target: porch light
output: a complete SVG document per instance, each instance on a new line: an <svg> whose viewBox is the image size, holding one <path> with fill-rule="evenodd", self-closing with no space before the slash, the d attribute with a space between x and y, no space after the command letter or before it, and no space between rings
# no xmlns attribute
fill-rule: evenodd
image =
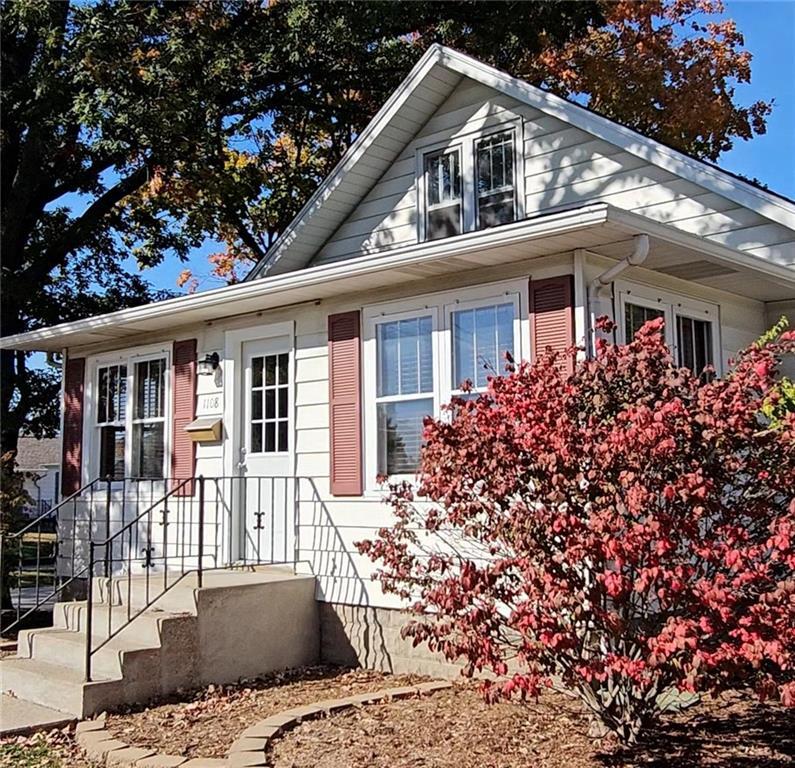
<svg viewBox="0 0 795 768"><path fill-rule="evenodd" d="M213 375L214 372L219 366L220 361L218 352L214 352L210 354L206 354L202 359L197 360L197 375Z"/></svg>

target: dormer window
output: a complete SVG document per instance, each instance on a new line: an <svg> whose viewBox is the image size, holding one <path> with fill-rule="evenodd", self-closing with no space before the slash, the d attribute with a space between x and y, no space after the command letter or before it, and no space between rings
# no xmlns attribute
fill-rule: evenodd
<svg viewBox="0 0 795 768"><path fill-rule="evenodd" d="M514 156L513 149L514 143L513 132L509 131L492 135L477 142L476 159L477 185L477 229L483 229L514 221L515 213Z"/></svg>
<svg viewBox="0 0 795 768"><path fill-rule="evenodd" d="M420 241L432 241L509 223L522 218L524 207L524 178L520 171L522 164L521 121L516 119L482 130L456 136L453 141L448 140L417 149L418 235Z"/></svg>
<svg viewBox="0 0 795 768"><path fill-rule="evenodd" d="M425 159L425 171L427 195L427 204L426 239L433 240L461 234L463 214L461 188L461 156L460 149L428 154Z"/></svg>

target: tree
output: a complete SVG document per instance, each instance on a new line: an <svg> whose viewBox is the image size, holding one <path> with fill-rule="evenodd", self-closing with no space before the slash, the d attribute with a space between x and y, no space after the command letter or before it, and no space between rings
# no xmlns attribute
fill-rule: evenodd
<svg viewBox="0 0 795 768"><path fill-rule="evenodd" d="M743 49L744 40L734 21L716 16L725 12L721 0L620 0L601 3L607 23L560 47L550 47L540 57L530 58L519 67L527 77L567 97L583 96L587 107L700 159L715 161L739 139L749 139L765 132L765 122L773 103L759 100L746 107L736 103L735 83L750 83L752 54Z"/></svg>
<svg viewBox="0 0 795 768"><path fill-rule="evenodd" d="M635 128L706 158L735 138L763 131L766 106L736 107L731 82L749 77L748 60L736 30L704 26L690 42L673 33L698 5L680 0L662 3L536 2L313 2L309 0L193 2L114 0L84 3L2 0L2 197L0 201L3 293L2 331L5 335L145 302L160 296L125 261L129 256L143 269L166 259L183 258L207 238L220 246L210 259L216 277L236 281L254 260L260 259L430 43L442 42L565 95L591 95L591 106ZM26 355L0 353L0 450L12 450L23 425L51 432L56 426L45 406L54 400L58 372L50 372L46 386L32 387ZM720 109L693 109L695 94L713 93ZM195 278L185 271L180 284L195 288ZM610 57L610 67L598 65L604 55Z"/></svg>
<svg viewBox="0 0 795 768"><path fill-rule="evenodd" d="M433 42L449 43L502 66L551 44L562 44L602 17L595 3L540 2L493 5L470 1L457 3L251 2L244 0L193 3L127 0L82 3L5 0L2 4L2 332L6 335L148 301L158 295L123 263L131 255L140 267L154 266L164 258L183 258L208 237L226 245L215 261L231 275L236 257L259 258L425 48ZM2 351L2 452L15 448L18 433L54 395L55 376L46 388L33 386L25 355ZM47 417L37 423L45 431L55 427Z"/></svg>
<svg viewBox="0 0 795 768"><path fill-rule="evenodd" d="M392 485L390 499L397 522L358 547L380 565L377 575L384 589L407 600L415 617L404 634L453 660L464 660L467 674L488 670L499 678L484 685L488 697L536 696L544 686L558 685L580 697L596 718L625 741L633 742L674 691L715 692L728 688L747 688L795 707L795 412L781 412L773 424L761 412L780 397L776 376L781 356L795 353L795 333L787 332L744 350L727 378L703 377L676 366L661 336L662 320L647 323L628 345L601 344L594 360L578 362L574 374L567 377L552 352L490 382L488 392L474 400L453 402L444 419L427 420L417 494L407 485Z"/></svg>

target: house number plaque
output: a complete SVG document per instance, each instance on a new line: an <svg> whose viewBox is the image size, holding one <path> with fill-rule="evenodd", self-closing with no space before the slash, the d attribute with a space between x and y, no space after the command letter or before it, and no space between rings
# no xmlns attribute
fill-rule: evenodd
<svg viewBox="0 0 795 768"><path fill-rule="evenodd" d="M197 403L197 415L221 414L223 410L223 396L222 392L214 392L205 394L199 395Z"/></svg>

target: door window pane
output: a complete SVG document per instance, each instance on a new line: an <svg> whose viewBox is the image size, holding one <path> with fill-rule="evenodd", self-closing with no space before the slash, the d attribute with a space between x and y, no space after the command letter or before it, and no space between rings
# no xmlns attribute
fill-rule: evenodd
<svg viewBox="0 0 795 768"><path fill-rule="evenodd" d="M482 229L510 222L515 219L515 193L513 147L513 132L504 132L485 138L477 143L477 186L478 228Z"/></svg>
<svg viewBox="0 0 795 768"><path fill-rule="evenodd" d="M712 325L710 321L705 321L679 315L676 320L677 332L678 361L680 366L689 368L693 373L701 375L705 367L714 364L712 345Z"/></svg>
<svg viewBox="0 0 795 768"><path fill-rule="evenodd" d="M378 439L378 474L413 474L418 468L422 442L423 420L425 416L433 413L433 400L428 398L413 400L379 403L377 407Z"/></svg>
<svg viewBox="0 0 795 768"><path fill-rule="evenodd" d="M461 158L459 148L449 151L431 154L425 157L426 203L427 220L426 225L426 239L433 240L458 234L462 231L461 184Z"/></svg>
<svg viewBox="0 0 795 768"><path fill-rule="evenodd" d="M627 344L633 340L636 333L646 322L659 318L664 318L666 312L661 308L652 308L627 302L625 305L625 337Z"/></svg>
<svg viewBox="0 0 795 768"><path fill-rule="evenodd" d="M460 389L463 382L469 380L475 388L486 387L488 376L504 373L505 352L515 356L514 345L514 330L515 308L513 302L452 312L452 335L453 375L452 386L454 390Z"/></svg>
<svg viewBox="0 0 795 768"><path fill-rule="evenodd" d="M251 453L266 453L287 452L288 446L289 354L283 353L251 358L251 382L249 396L249 445Z"/></svg>

